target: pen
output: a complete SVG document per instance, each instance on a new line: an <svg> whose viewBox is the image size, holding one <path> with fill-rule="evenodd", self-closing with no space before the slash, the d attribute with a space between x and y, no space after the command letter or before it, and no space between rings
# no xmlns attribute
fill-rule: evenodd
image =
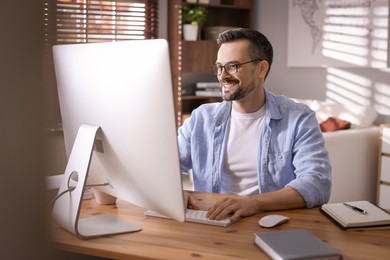
<svg viewBox="0 0 390 260"><path fill-rule="evenodd" d="M349 207L353 210L362 214L367 215L368 213L368 212L358 207L351 205L347 203L342 203L346 206Z"/></svg>

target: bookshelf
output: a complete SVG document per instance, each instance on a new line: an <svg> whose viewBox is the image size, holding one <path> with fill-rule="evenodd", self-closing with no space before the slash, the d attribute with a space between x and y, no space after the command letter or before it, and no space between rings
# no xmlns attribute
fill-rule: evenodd
<svg viewBox="0 0 390 260"><path fill-rule="evenodd" d="M195 96L195 86L197 82L217 82L217 77L211 73L211 65L215 62L218 49L215 38L216 32L222 29L239 27L252 28L252 0L194 0L190 1L192 5L202 5L206 7L207 11L207 15L206 22L202 25L198 36L198 40L194 41L184 41L182 35L182 31L181 10L180 6L183 0L168 0L168 22L169 26L168 37L170 48L173 83L175 102L177 126L180 126L185 118L189 117L191 111L203 103L221 101L221 97Z"/></svg>
<svg viewBox="0 0 390 260"><path fill-rule="evenodd" d="M379 156L378 179L377 199L377 203L380 207L388 209L390 208L390 124L382 124L380 127L380 139Z"/></svg>

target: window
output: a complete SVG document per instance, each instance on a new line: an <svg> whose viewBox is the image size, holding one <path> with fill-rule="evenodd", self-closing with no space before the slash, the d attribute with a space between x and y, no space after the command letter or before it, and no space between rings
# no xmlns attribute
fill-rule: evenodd
<svg viewBox="0 0 390 260"><path fill-rule="evenodd" d="M158 37L158 0L56 0L55 6L50 6L49 0L45 7L46 17L46 28L47 32L46 36L52 44L79 43L126 40L145 39L152 39Z"/></svg>
<svg viewBox="0 0 390 260"><path fill-rule="evenodd" d="M42 9L44 20L43 28L45 33L44 38L44 52L43 56L44 76L44 100L46 109L45 122L52 133L57 132L60 127L61 117L59 109L58 100L52 52L52 46L60 44L81 43L90 43L94 42L128 40L147 39L158 38L158 0L45 0Z"/></svg>

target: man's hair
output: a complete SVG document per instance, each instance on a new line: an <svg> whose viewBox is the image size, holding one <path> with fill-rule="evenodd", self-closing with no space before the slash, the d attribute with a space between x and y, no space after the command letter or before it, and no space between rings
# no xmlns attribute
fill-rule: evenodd
<svg viewBox="0 0 390 260"><path fill-rule="evenodd" d="M218 35L217 43L220 47L224 43L234 42L240 40L248 40L250 43L249 55L251 56L251 59L262 59L267 61L269 65L269 68L267 72L265 77L267 77L272 65L273 59L273 48L271 44L267 38L261 33L255 30L248 29L242 28L238 28L236 29L228 30Z"/></svg>

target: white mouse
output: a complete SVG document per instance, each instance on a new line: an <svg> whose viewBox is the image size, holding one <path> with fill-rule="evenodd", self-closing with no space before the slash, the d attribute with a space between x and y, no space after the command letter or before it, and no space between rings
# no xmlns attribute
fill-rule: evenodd
<svg viewBox="0 0 390 260"><path fill-rule="evenodd" d="M269 228L274 227L283 223L289 220L291 218L282 215L270 214L272 215L267 215L261 218L258 223L259 223L260 226L263 227Z"/></svg>

